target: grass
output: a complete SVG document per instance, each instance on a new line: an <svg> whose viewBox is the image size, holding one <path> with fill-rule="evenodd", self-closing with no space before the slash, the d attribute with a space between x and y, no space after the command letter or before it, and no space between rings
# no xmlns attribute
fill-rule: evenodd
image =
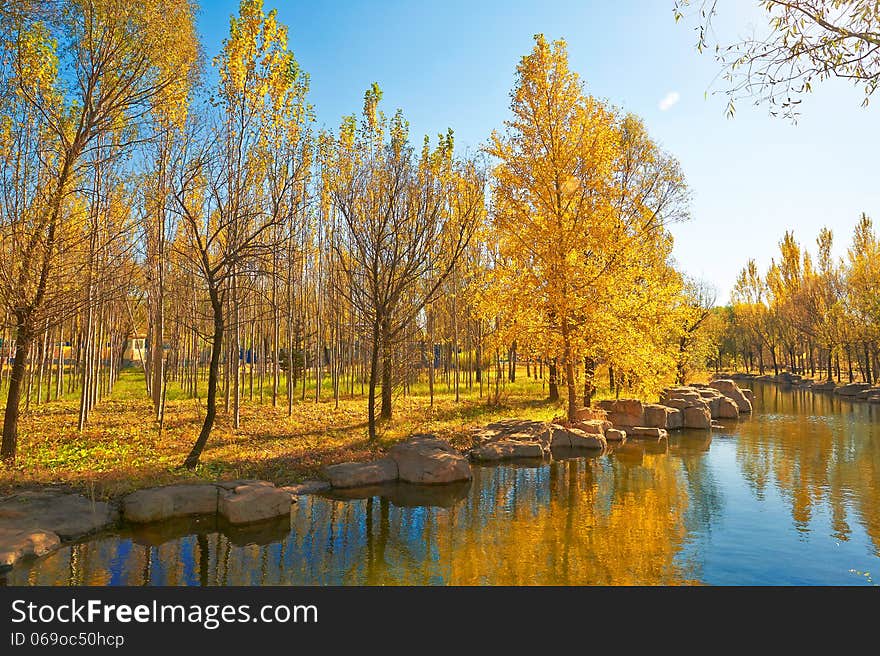
<svg viewBox="0 0 880 656"><path fill-rule="evenodd" d="M277 408L271 406L271 389L264 388L264 403L248 400L249 388L242 389L241 428L233 430L221 398L218 418L198 469L191 471L179 468L198 434L204 414L204 401L186 397L175 385L169 385L165 424L161 436L146 394L143 375L139 370L124 370L111 395L96 406L84 431L77 431L78 401L76 394L42 405L34 405L21 417L17 462L12 468L0 466L0 490L21 486L61 484L87 490L98 497L116 496L140 487L199 479L260 478L282 485L318 476L323 465L350 460L364 460L377 456L395 442L417 432L432 432L460 446L468 445L468 429L505 417L548 419L563 413L562 405L548 403L545 382L527 379L521 366L515 383L504 382L499 405L488 405L476 385L470 391L462 384L460 402L442 381L435 386L434 406L429 403L427 383L414 385L409 395L396 394L393 419L380 424L377 442L368 441L366 396L342 396L336 408L329 381L323 382L321 402L314 402L314 386L307 386L305 401L300 399L301 391L297 388L292 416L287 417L286 392L282 386Z"/></svg>

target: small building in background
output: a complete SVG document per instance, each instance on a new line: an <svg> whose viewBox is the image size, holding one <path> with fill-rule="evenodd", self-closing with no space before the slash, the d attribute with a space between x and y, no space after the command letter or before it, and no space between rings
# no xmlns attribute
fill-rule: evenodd
<svg viewBox="0 0 880 656"><path fill-rule="evenodd" d="M139 333L129 336L126 342L122 357L122 367L139 367L143 365L147 356L146 347L146 335Z"/></svg>

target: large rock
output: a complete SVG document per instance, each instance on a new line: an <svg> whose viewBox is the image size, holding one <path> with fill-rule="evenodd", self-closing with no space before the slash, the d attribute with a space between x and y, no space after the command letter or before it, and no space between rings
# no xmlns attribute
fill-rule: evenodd
<svg viewBox="0 0 880 656"><path fill-rule="evenodd" d="M283 490L294 497L303 496L320 493L330 489L331 487L330 482L319 480L309 480L304 482L282 487Z"/></svg>
<svg viewBox="0 0 880 656"><path fill-rule="evenodd" d="M812 390L822 392L830 391L834 391L837 387L836 383L832 380L828 380L823 382L817 382L812 386Z"/></svg>
<svg viewBox="0 0 880 656"><path fill-rule="evenodd" d="M606 430L612 427L612 422L602 419L593 419L591 420L583 420L576 423L571 427L581 430L586 433L600 435L604 435Z"/></svg>
<svg viewBox="0 0 880 656"><path fill-rule="evenodd" d="M620 429L612 428L606 430L605 435L606 441L619 441L621 442L626 440L627 435L626 431Z"/></svg>
<svg viewBox="0 0 880 656"><path fill-rule="evenodd" d="M395 444L389 451L389 455L397 464L399 479L409 483L432 484L466 480L471 478L470 465L465 457L445 441L431 435L415 435L405 441Z"/></svg>
<svg viewBox="0 0 880 656"><path fill-rule="evenodd" d="M606 411L608 420L615 426L621 426L626 427L642 425L644 423L643 408L641 401L634 399L619 399L615 400L602 400L598 402L599 408Z"/></svg>
<svg viewBox="0 0 880 656"><path fill-rule="evenodd" d="M127 521L135 523L144 523L191 515L216 513L218 506L218 487L212 484L184 484L138 490L126 496L122 503L123 518Z"/></svg>
<svg viewBox="0 0 880 656"><path fill-rule="evenodd" d="M856 397L862 392L871 389L871 384L867 383L849 383L837 387L832 391L836 395L850 397Z"/></svg>
<svg viewBox="0 0 880 656"><path fill-rule="evenodd" d="M682 411L684 428L703 429L711 429L711 415L708 407L698 406L692 406L686 408Z"/></svg>
<svg viewBox="0 0 880 656"><path fill-rule="evenodd" d="M553 438L554 425L541 421L517 419L507 419L491 423L475 432L474 436L482 443L505 440L520 441L541 444L544 450L549 451Z"/></svg>
<svg viewBox="0 0 880 656"><path fill-rule="evenodd" d="M15 530L40 530L55 533L63 541L73 540L115 525L118 519L118 511L108 503L89 499L80 494L73 494L58 490L49 489L45 490L19 492L4 498L0 503L0 528Z"/></svg>
<svg viewBox="0 0 880 656"><path fill-rule="evenodd" d="M22 559L42 556L52 551L60 546L61 541L58 535L54 532L37 529L26 529L0 528L0 571L6 570L14 566L16 562Z"/></svg>
<svg viewBox="0 0 880 656"><path fill-rule="evenodd" d="M369 462L354 462L342 463L325 467L324 472L330 482L331 486L335 488L358 487L379 484L398 480L398 470L397 463L391 458L387 457Z"/></svg>
<svg viewBox="0 0 880 656"><path fill-rule="evenodd" d="M677 407L681 408L702 402L703 400L700 389L688 386L682 386L678 387L673 387L664 389L660 397L661 404L673 407ZM672 404L672 401L675 401L682 406Z"/></svg>
<svg viewBox="0 0 880 656"><path fill-rule="evenodd" d="M567 443L561 441L556 443L556 433L554 433L554 446L578 448L604 449L607 445L606 439L603 433L589 433L574 426L558 431L558 435L567 437Z"/></svg>
<svg viewBox="0 0 880 656"><path fill-rule="evenodd" d="M749 401L753 407L755 402L753 390L748 388L740 388L743 394ZM812 388L812 381L811 386Z"/></svg>
<svg viewBox="0 0 880 656"><path fill-rule="evenodd" d="M470 454L473 459L480 461L494 461L517 458L543 458L545 451L543 446L540 442L509 439L502 439L488 442L471 450Z"/></svg>
<svg viewBox="0 0 880 656"><path fill-rule="evenodd" d="M737 405L740 413L752 413L752 405L734 381L729 379L718 379L710 382L710 386L719 391L725 396L732 399Z"/></svg>
<svg viewBox="0 0 880 656"><path fill-rule="evenodd" d="M219 495L218 513L231 524L247 524L259 522L289 514L292 502L291 495L287 492L272 485L263 485L246 484L237 486L232 490L223 490Z"/></svg>
<svg viewBox="0 0 880 656"><path fill-rule="evenodd" d="M717 401L717 410L712 416L713 418L724 419L739 419L739 408L735 401L727 397L720 397Z"/></svg>
<svg viewBox="0 0 880 656"><path fill-rule="evenodd" d="M636 439L650 439L657 440L667 438L668 434L665 429L654 427L633 427L627 430L627 436Z"/></svg>
<svg viewBox="0 0 880 656"><path fill-rule="evenodd" d="M681 409L669 408L673 411L667 414L667 430L678 430L683 428L683 415Z"/></svg>
<svg viewBox="0 0 880 656"><path fill-rule="evenodd" d="M594 420L607 420L607 412L601 408L595 407L583 407L577 409L575 412L575 417L578 422Z"/></svg>
<svg viewBox="0 0 880 656"><path fill-rule="evenodd" d="M668 406L657 404L646 404L644 407L644 420L643 425L647 427L652 427L664 429L669 429L674 427L670 425L670 418L678 414L676 409Z"/></svg>
<svg viewBox="0 0 880 656"><path fill-rule="evenodd" d="M57 548L64 541L71 541L110 527L117 523L118 512L108 503L89 499L81 495L58 489L42 489L44 490L18 492L0 499L0 570L8 569L20 559L41 556Z"/></svg>

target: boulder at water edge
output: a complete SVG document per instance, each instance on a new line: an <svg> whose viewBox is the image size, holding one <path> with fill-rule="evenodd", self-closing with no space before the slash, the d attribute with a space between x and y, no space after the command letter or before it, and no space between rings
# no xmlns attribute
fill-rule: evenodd
<svg viewBox="0 0 880 656"><path fill-rule="evenodd" d="M402 442L395 444L389 451L389 457L397 463L399 480L411 483L427 484L448 483L456 481L469 480L472 476L470 466L466 458L446 442L432 435L415 435Z"/></svg>
<svg viewBox="0 0 880 656"><path fill-rule="evenodd" d="M323 470L333 488L357 487L381 484L398 480L398 470L397 463L391 458L386 457L378 460L367 462L350 462L327 466Z"/></svg>
<svg viewBox="0 0 880 656"><path fill-rule="evenodd" d="M218 505L218 487L212 484L183 484L138 490L126 496L122 503L123 518L127 521L135 523L144 523L191 515L216 513Z"/></svg>
<svg viewBox="0 0 880 656"><path fill-rule="evenodd" d="M243 484L232 489L220 490L218 513L231 524L249 524L287 515L289 515L292 502L290 494L284 490L269 484Z"/></svg>
<svg viewBox="0 0 880 656"><path fill-rule="evenodd" d="M740 413L752 413L752 404L733 380L727 379L717 379L709 383L709 386L719 391L725 396L732 399L737 405Z"/></svg>
<svg viewBox="0 0 880 656"><path fill-rule="evenodd" d="M542 458L545 452L542 444L536 441L530 441L507 439L502 439L485 443L472 449L469 455L476 461L496 461L517 458Z"/></svg>
<svg viewBox="0 0 880 656"><path fill-rule="evenodd" d="M598 402L599 408L606 411L608 420L616 427L626 427L644 425L644 415L642 402L636 399L617 399L615 400L602 400Z"/></svg>

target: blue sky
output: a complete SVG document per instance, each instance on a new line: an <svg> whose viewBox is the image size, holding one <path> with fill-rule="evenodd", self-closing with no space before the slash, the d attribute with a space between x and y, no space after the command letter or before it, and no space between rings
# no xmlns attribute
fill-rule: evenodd
<svg viewBox="0 0 880 656"><path fill-rule="evenodd" d="M674 227L676 259L682 269L715 285L719 303L726 303L738 271L751 256L763 267L768 265L785 230L793 228L799 240L812 248L821 226L834 229L839 255L844 253L857 218L863 210L880 222L880 186L875 158L880 149L880 107L860 108L861 93L841 82L825 83L804 100L797 125L769 116L767 108L740 102L735 119L724 118L725 96L711 94L719 68L710 54L697 54L692 22L674 23L671 0L559 1L477 0L354 2L300 2L264 0L266 9L278 8L279 20L290 27L290 47L312 81L311 99L320 125L335 129L342 115L361 111L364 90L375 80L382 86L386 114L402 107L416 139L454 128L457 148L475 150L508 116L509 95L518 59L531 50L534 33L567 40L571 67L583 77L588 92L643 117L652 136L680 160L694 195L691 221ZM227 32L229 16L237 11L238 0L202 0L199 27L207 57L216 55ZM751 0L722 0L716 31L723 40L746 35L763 25L761 12ZM659 105L671 93L679 99L664 111Z"/></svg>

